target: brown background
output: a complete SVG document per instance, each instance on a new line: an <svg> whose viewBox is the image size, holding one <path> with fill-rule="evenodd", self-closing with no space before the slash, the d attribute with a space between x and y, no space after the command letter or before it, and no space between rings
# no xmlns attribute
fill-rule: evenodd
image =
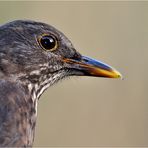
<svg viewBox="0 0 148 148"><path fill-rule="evenodd" d="M41 98L38 105L38 120L36 129L35 146L148 146L148 2L0 2L0 23L2 24L15 19L31 19L48 23L56 27L68 36L79 51L85 55L87 55L103 61L117 68L122 73L125 78L124 80L107 79L83 77L79 78L72 78L57 84L49 89Z"/></svg>

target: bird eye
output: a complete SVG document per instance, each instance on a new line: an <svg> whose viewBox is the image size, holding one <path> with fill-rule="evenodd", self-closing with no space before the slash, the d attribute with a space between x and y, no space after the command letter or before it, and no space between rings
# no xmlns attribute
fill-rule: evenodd
<svg viewBox="0 0 148 148"><path fill-rule="evenodd" d="M57 42L56 38L50 35L45 35L41 37L40 36L39 41L40 44L44 49L52 51L56 49L57 47Z"/></svg>

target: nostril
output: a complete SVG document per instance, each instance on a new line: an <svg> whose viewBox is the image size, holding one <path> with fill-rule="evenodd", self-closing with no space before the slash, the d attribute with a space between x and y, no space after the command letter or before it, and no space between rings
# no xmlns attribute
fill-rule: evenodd
<svg viewBox="0 0 148 148"><path fill-rule="evenodd" d="M83 59L83 61L88 62L88 59Z"/></svg>
<svg viewBox="0 0 148 148"><path fill-rule="evenodd" d="M83 56L82 56L81 60L86 63L90 62L89 61L88 59Z"/></svg>

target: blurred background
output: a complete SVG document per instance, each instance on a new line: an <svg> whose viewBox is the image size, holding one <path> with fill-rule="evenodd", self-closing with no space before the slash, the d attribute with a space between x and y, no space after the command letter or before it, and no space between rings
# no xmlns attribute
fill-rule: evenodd
<svg viewBox="0 0 148 148"><path fill-rule="evenodd" d="M148 2L67 2L35 2L31 2L0 2L0 24L1 24L18 19L29 19L44 22L52 25L62 31L71 40L78 51L83 54L103 61L119 70L124 75L124 80L116 79L109 79L86 77L74 77L63 81L49 88L40 99L38 105L38 115L35 140L34 146L87 146L148 146Z"/></svg>

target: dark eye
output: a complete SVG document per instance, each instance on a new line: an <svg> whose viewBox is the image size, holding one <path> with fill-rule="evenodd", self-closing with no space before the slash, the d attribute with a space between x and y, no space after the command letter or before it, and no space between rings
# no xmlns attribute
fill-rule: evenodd
<svg viewBox="0 0 148 148"><path fill-rule="evenodd" d="M52 51L56 49L57 47L57 42L56 38L50 35L45 35L41 37L40 36L39 42L40 44L44 49Z"/></svg>

